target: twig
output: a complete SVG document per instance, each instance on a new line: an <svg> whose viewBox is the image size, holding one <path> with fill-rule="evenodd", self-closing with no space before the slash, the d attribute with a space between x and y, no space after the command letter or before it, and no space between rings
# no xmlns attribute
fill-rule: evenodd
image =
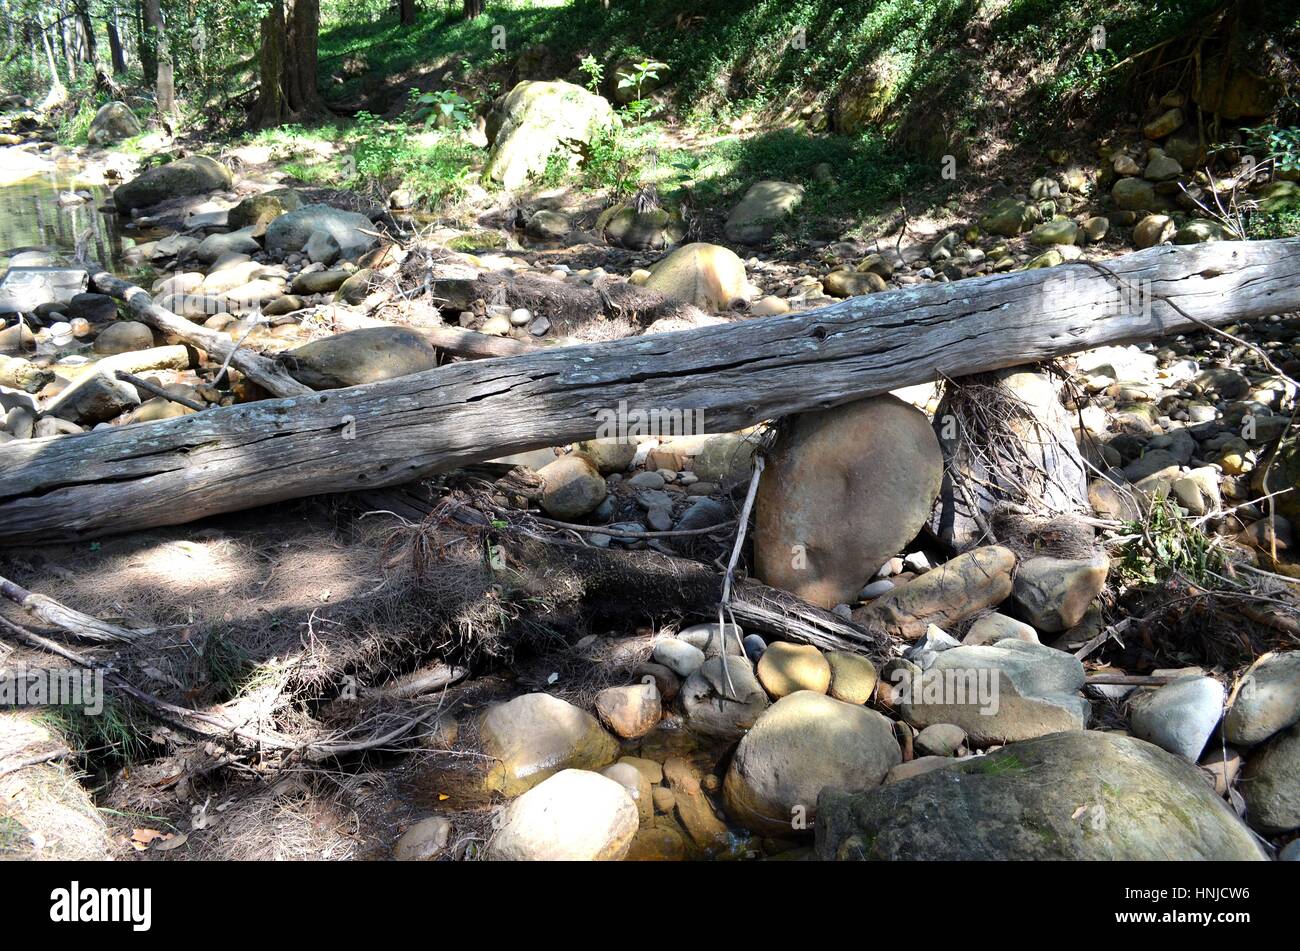
<svg viewBox="0 0 1300 951"><path fill-rule="evenodd" d="M746 534L750 515L755 499L761 475L765 467L765 461L761 452L754 455L754 466L746 496L739 519L736 538L724 577L718 609L719 639L722 645L722 655L721 664L728 691L734 699L735 691L731 681L727 662L725 645L726 629L724 610L729 610L735 573ZM735 629L740 655L745 655L738 625Z"/></svg>
<svg viewBox="0 0 1300 951"><path fill-rule="evenodd" d="M152 633L153 629L133 630L106 622L72 609L46 596L30 591L17 583L0 576L0 594L40 620L76 637L93 642L106 642L110 641L130 643L138 637Z"/></svg>
<svg viewBox="0 0 1300 951"><path fill-rule="evenodd" d="M37 754L7 765L0 766L0 778L27 768L60 759L71 755L71 750L62 746L41 754Z"/></svg>
<svg viewBox="0 0 1300 951"><path fill-rule="evenodd" d="M127 372L118 370L115 374L116 378L154 395L196 411L202 411L207 409L207 404L201 403L188 397L169 392L160 386Z"/></svg>

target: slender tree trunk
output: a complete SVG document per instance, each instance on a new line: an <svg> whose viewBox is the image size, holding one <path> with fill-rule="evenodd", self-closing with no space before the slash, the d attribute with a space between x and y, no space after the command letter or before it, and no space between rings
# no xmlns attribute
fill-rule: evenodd
<svg viewBox="0 0 1300 951"><path fill-rule="evenodd" d="M118 8L114 3L106 22L106 29L110 50L110 56L113 73L117 75L124 75L127 70L127 62L119 30L118 19Z"/></svg>
<svg viewBox="0 0 1300 951"><path fill-rule="evenodd" d="M322 115L327 111L317 89L317 50L319 27L319 0L274 0L262 22L262 43L260 55L261 84L254 122L263 128Z"/></svg>
<svg viewBox="0 0 1300 951"><path fill-rule="evenodd" d="M157 110L166 116L176 112L173 67L168 40L162 15L160 0L144 0L145 22L154 44L157 65L156 92Z"/></svg>
<svg viewBox="0 0 1300 951"><path fill-rule="evenodd" d="M90 9L89 0L78 0L75 7L81 40L83 61L92 64L92 70L97 62L97 42L94 30L94 25L90 15Z"/></svg>
<svg viewBox="0 0 1300 951"><path fill-rule="evenodd" d="M138 54L140 58L144 82L150 86L155 85L157 78L157 52L154 39L146 23L144 9L144 0L135 0L134 16L135 22Z"/></svg>
<svg viewBox="0 0 1300 951"><path fill-rule="evenodd" d="M67 97L67 90L60 78L55 55L49 33L51 28L40 27L39 30L46 54L48 68L50 75L50 89L44 102L48 105L54 105L65 101Z"/></svg>
<svg viewBox="0 0 1300 951"><path fill-rule="evenodd" d="M400 0L399 4L400 10L400 24L406 26L415 25L417 18L417 10L415 0Z"/></svg>
<svg viewBox="0 0 1300 951"><path fill-rule="evenodd" d="M484 11L484 0L463 0L463 15L465 20L472 20L482 15Z"/></svg>

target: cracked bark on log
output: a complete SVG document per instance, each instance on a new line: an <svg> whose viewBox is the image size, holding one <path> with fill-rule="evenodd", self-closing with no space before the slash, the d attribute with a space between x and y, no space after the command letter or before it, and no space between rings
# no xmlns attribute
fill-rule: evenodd
<svg viewBox="0 0 1300 951"><path fill-rule="evenodd" d="M216 409L172 420L112 428L63 438L14 442L0 450L0 544L13 545L87 538L194 519L315 494L383 487L511 453L594 437L603 423L602 411L626 405L702 411L709 431L726 432L789 413L822 409L908 385L1034 362L1093 347L1193 330L1198 325L1167 302L1174 301L1191 317L1215 325L1300 310L1300 239L1156 247L1114 260L1115 275L1150 289L1150 309L1113 313L1114 281L1084 264L998 275L864 296L803 313L446 366L376 384Z"/></svg>

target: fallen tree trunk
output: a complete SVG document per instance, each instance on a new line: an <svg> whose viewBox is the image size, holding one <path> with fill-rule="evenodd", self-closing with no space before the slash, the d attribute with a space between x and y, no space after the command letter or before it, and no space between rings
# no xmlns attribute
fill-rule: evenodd
<svg viewBox="0 0 1300 951"><path fill-rule="evenodd" d="M460 363L375 384L223 408L166 421L112 428L58 439L14 442L0 449L0 545L80 539L193 519L314 494L381 487L515 452L594 437L618 408L701 412L708 431L730 431L783 414L826 408L907 385L1033 362L1088 348L1197 329L1197 322L1222 323L1300 310L1300 239L1152 248L1114 260L1105 275L1085 265L1026 271L870 295L804 313L495 359ZM1115 312L1116 278L1146 291L1149 306Z"/></svg>
<svg viewBox="0 0 1300 951"><path fill-rule="evenodd" d="M90 287L124 303L131 315L157 329L204 351L219 360L226 361L277 398L313 393L310 388L294 379L281 365L255 351L237 346L228 335L196 324L154 303L147 291L118 278L92 264L87 266L91 273Z"/></svg>

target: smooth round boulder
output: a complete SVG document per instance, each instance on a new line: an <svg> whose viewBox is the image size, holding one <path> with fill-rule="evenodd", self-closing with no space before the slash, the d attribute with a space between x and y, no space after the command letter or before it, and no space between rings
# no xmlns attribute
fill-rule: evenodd
<svg viewBox="0 0 1300 951"><path fill-rule="evenodd" d="M1287 652L1273 655L1259 662L1244 678L1224 722L1224 735L1229 743L1245 746L1255 745L1300 720L1300 652Z"/></svg>
<svg viewBox="0 0 1300 951"><path fill-rule="evenodd" d="M541 505L546 512L555 518L564 519L580 518L594 511L606 497L607 489L605 481L589 458L579 453L573 453L559 458L539 469L538 473L544 484Z"/></svg>
<svg viewBox="0 0 1300 951"><path fill-rule="evenodd" d="M769 644L757 663L757 674L759 681L773 698L779 699L802 690L823 694L827 692L831 681L831 667L817 647L780 641Z"/></svg>
<svg viewBox="0 0 1300 951"><path fill-rule="evenodd" d="M92 348L95 353L105 356L152 348L154 344L153 330L147 325L136 321L118 321L107 326L95 339Z"/></svg>
<svg viewBox="0 0 1300 951"><path fill-rule="evenodd" d="M113 194L113 201L119 212L128 213L135 209L147 208L168 199L198 195L231 187L233 176L227 167L205 156L194 155L147 170L136 178L118 187Z"/></svg>
<svg viewBox="0 0 1300 951"><path fill-rule="evenodd" d="M549 778L515 800L506 808L502 823L487 847L486 858L497 861L619 861L625 857L639 826L638 808L628 792L619 782L597 773L575 769L566 769Z"/></svg>
<svg viewBox="0 0 1300 951"><path fill-rule="evenodd" d="M287 370L297 380L317 390L339 388L380 381L432 369L438 365L438 352L424 335L412 329L394 326L369 328L351 331L320 339L289 351L285 356Z"/></svg>
<svg viewBox="0 0 1300 951"><path fill-rule="evenodd" d="M729 655L722 655L711 657L685 681L679 693L680 704L689 729L702 736L721 741L734 741L753 725L769 704L767 694L757 679L750 663L744 656Z"/></svg>
<svg viewBox="0 0 1300 951"><path fill-rule="evenodd" d="M875 691L878 681L878 673L873 663L864 656L838 651L826 653L826 659L831 671L831 680L828 693L834 698L848 703L861 705L869 702Z"/></svg>
<svg viewBox="0 0 1300 951"><path fill-rule="evenodd" d="M757 577L825 609L856 601L856 595L882 564L916 536L929 516L943 480L943 460L937 438L925 414L891 395L791 417L778 437L757 495L754 543Z"/></svg>
<svg viewBox="0 0 1300 951"><path fill-rule="evenodd" d="M1268 742L1250 752L1238 787L1247 804L1247 820L1254 828L1271 835L1300 829L1300 724L1295 724L1271 738Z"/></svg>
<svg viewBox="0 0 1300 951"><path fill-rule="evenodd" d="M640 683L635 685L606 688L598 693L595 700L595 709L600 720L612 732L625 739L639 738L650 732L658 724L662 711L660 695L655 683Z"/></svg>
<svg viewBox="0 0 1300 951"><path fill-rule="evenodd" d="M484 752L498 761L491 769L487 781L487 787L511 796L530 788L559 770L567 768L598 769L612 762L618 754L618 742L604 730L594 717L570 703L543 692L521 696L490 708L483 717L480 728L480 738Z"/></svg>
<svg viewBox="0 0 1300 951"><path fill-rule="evenodd" d="M878 785L892 768L901 762L901 753L890 720L874 711L809 691L798 691L777 701L758 720L740 742L722 786L726 813L751 830L768 835L787 835L810 828L817 816L817 797L826 786L858 791Z"/></svg>
<svg viewBox="0 0 1300 951"><path fill-rule="evenodd" d="M724 247L706 243L692 243L678 248L651 268L651 276L645 283L646 289L656 291L670 298L692 304L706 311L730 309L737 300L747 300L751 295L752 289L747 279L744 263L735 253Z"/></svg>

